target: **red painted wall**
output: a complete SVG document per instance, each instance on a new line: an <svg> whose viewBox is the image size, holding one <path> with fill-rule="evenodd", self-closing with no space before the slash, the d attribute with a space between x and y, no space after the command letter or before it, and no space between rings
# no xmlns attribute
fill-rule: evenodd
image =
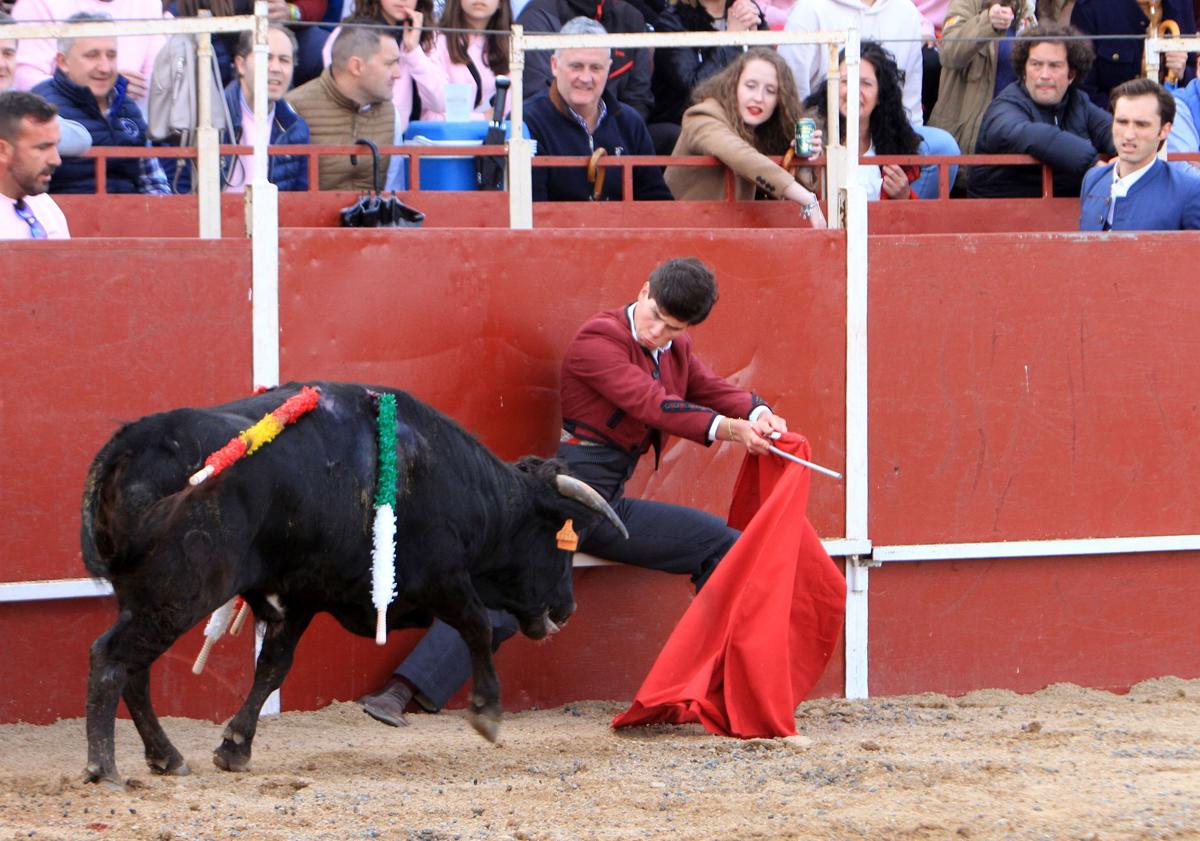
<svg viewBox="0 0 1200 841"><path fill-rule="evenodd" d="M1200 574L1195 553L1158 553L1138 555L888 563L870 573L870 690L873 696L937 691L955 696L985 686L1031 693L1051 683L1066 682L1119 692L1140 680L1165 675L1200 678L1200 624L1196 620L1196 607L1200 602Z"/></svg>
<svg viewBox="0 0 1200 841"><path fill-rule="evenodd" d="M1179 269L1200 253L1200 241L1190 234L1094 236L1030 235L875 237L870 243L872 541L889 544L1200 533L1200 497L1195 492L1195 477L1200 474L1200 343L1196 336L1200 305L1191 273Z"/></svg>
<svg viewBox="0 0 1200 841"><path fill-rule="evenodd" d="M1180 268L1200 254L1200 243L1186 233L1098 238L1070 235L878 236L871 239L871 532L877 544L1200 532L1200 511L1187 478L1197 473L1197 300ZM722 303L695 335L714 368L763 392L813 443L820 462L843 467L844 249L840 235L769 229L543 229L527 232L431 228L421 231L281 231L282 366L285 379L329 377L384 382L407 388L457 418L506 458L553 449L558 359L574 328L594 310L630 301L649 269L663 257L694 252L715 265L722 280ZM77 512L83 476L91 457L120 421L172 406L212 404L250 390L249 253L247 241L115 240L0 245L0 329L5 337L0 372L0 580L79 577ZM871 682L873 692L960 691L991 685L1025 690L1063 679L1118 689L1152 673L1196 676L1193 612L1200 578L1194 555L890 564L871 573ZM587 697L629 698L689 597L686 582L636 569L577 570L578 615L550 644L514 641L498 655L509 709ZM112 619L110 600L0 605L0 721L45 721L82 714L87 645ZM284 691L284 708L309 708L375 687L417 635L400 633L382 650L320 619L305 639ZM155 669L155 696L161 714L229 718L250 683L249 636L221 643L202 678L187 671L200 643L195 629ZM734 452L676 443L657 472L639 470L633 489L722 513L737 464ZM814 478L813 520L827 538L842 535L841 485ZM133 231L154 225L131 204L94 222ZM837 694L843 680L840 654L816 691Z"/></svg>

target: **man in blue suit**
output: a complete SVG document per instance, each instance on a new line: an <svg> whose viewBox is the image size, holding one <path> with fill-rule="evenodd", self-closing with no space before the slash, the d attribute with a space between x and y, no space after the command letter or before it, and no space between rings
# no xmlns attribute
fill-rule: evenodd
<svg viewBox="0 0 1200 841"><path fill-rule="evenodd" d="M1112 90L1113 124L1113 142L1117 152L1116 160L1106 165L1092 168L1084 178L1081 194L1080 230L1200 230L1200 172L1185 163L1160 161L1156 155L1167 139L1175 113L1175 98L1157 83L1148 79L1134 79L1118 86Z"/></svg>

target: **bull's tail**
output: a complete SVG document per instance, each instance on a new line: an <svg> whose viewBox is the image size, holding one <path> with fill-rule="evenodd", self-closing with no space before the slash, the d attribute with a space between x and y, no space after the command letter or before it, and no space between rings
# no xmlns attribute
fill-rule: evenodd
<svg viewBox="0 0 1200 841"><path fill-rule="evenodd" d="M81 513L81 551L84 565L92 576L111 579L115 558L122 542L114 531L115 520L113 513L116 491L129 460L128 450L118 446L118 435L109 440L93 460L85 480Z"/></svg>

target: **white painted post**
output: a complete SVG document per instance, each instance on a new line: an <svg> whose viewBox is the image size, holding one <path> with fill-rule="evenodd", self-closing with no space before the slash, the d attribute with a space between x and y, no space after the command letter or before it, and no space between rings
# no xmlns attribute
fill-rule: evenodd
<svg viewBox="0 0 1200 841"><path fill-rule="evenodd" d="M858 30L852 29L847 32L846 55L847 77L847 121L845 152L845 179L839 191L842 218L846 233L846 423L845 538L868 540L869 489L868 476L868 349L867 344L868 236L866 195L857 178L859 159L859 127L860 43ZM868 572L852 557L847 562L848 589L845 639L846 675L845 694L847 698L868 698Z"/></svg>
<svg viewBox="0 0 1200 841"><path fill-rule="evenodd" d="M510 45L511 108L510 113L511 136L508 142L508 178L510 229L533 229L531 171L532 143L523 136L523 73L525 57L525 38L522 25L513 24Z"/></svg>
<svg viewBox="0 0 1200 841"><path fill-rule="evenodd" d="M213 52L210 32L203 32L197 35L197 58L195 70L197 77L196 190L198 198L199 239L220 239L221 235L219 134L217 127L211 126L213 71ZM211 17L209 10L200 10L198 17ZM186 165L186 161L179 159L179 165Z"/></svg>
<svg viewBox="0 0 1200 841"><path fill-rule="evenodd" d="M252 299L253 385L275 386L280 381L279 356L278 190L268 179L269 108L267 88L269 54L267 4L264 0L256 0L254 10L255 17L253 110L256 115L253 158L254 174L246 193L247 209L250 219L252 254ZM278 689L266 699L261 710L262 715L277 715L280 711L280 694ZM257 622L255 638L255 657L259 657L265 632L265 623Z"/></svg>

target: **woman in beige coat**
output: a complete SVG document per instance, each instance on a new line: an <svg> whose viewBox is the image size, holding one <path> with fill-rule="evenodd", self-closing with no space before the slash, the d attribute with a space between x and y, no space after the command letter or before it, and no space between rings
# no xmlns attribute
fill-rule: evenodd
<svg viewBox="0 0 1200 841"><path fill-rule="evenodd" d="M754 47L737 58L729 67L696 88L693 98L695 102L683 115L681 134L674 149L674 156L715 156L735 173L735 199L752 200L760 192L767 197L787 199L799 203L801 216L814 228L827 227L816 196L770 157L784 154L793 140L795 119L800 115L799 97L790 69L773 49ZM664 176L676 200L719 199L725 196L725 168L669 166Z"/></svg>

